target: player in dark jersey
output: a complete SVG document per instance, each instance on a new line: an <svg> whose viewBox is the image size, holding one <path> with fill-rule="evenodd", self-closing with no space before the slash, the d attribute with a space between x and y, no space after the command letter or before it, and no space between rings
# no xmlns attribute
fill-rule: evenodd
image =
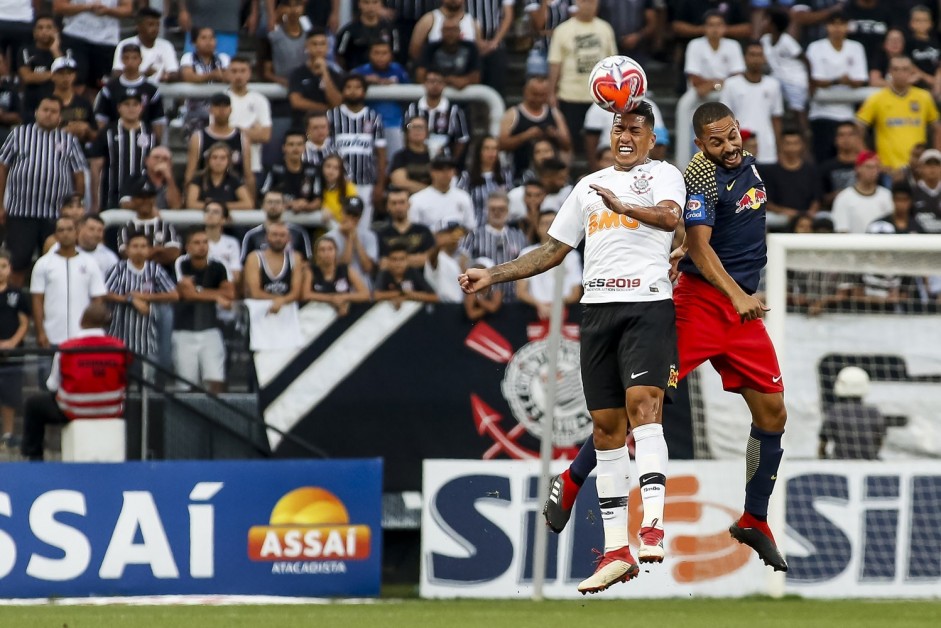
<svg viewBox="0 0 941 628"><path fill-rule="evenodd" d="M692 116L697 145L701 150L689 164L684 175L688 196L684 212L687 240L673 255L681 275L674 291L681 379L708 359L721 374L724 390L742 394L752 414L752 425L746 451L745 511L729 531L735 539L752 547L763 561L777 571L787 571L787 563L779 551L767 523L768 504L782 455L781 440L786 419L782 377L773 345L761 320L767 307L755 296L761 270L766 262L765 221L766 192L752 155L743 153L741 136L733 112L722 103L712 102L700 106ZM558 533L565 527L580 486L594 466L592 441L586 442L568 470L553 479L551 494L543 511L550 529Z"/></svg>

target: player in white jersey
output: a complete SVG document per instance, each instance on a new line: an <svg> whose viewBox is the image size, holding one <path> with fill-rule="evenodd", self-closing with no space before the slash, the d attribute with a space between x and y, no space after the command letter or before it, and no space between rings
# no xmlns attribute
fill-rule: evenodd
<svg viewBox="0 0 941 628"><path fill-rule="evenodd" d="M641 562L660 562L663 558L663 512L667 450L661 426L664 392L677 386L676 339L669 257L672 239L687 194L681 173L671 164L647 159L655 144L654 115L646 102L630 113L615 116L610 138L616 165L583 177L563 204L549 230L549 241L513 261L487 269L469 269L458 279L465 293L477 292L495 284L532 276L556 266L586 237L583 283L585 288L581 343L581 373L587 405L593 420L598 473L596 483L604 526L605 551L593 575L578 585L582 593L602 591L615 583L630 580L639 570L628 545L627 520L630 462L626 442L628 420L632 428L644 510L639 555ZM549 490L560 490L555 480Z"/></svg>

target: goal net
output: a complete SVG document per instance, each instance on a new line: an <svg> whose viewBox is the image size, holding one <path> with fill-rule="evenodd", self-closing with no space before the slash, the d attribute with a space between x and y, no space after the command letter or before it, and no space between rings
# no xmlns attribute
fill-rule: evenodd
<svg viewBox="0 0 941 628"><path fill-rule="evenodd" d="M765 303L771 308L765 321L777 349L786 388L788 418L785 446L788 459L876 459L887 460L941 458L941 235L772 234L769 238L769 258L764 283ZM750 416L740 396L723 392L718 374L707 363L693 374L690 387L693 404L695 451L700 458L740 459L745 450Z"/></svg>

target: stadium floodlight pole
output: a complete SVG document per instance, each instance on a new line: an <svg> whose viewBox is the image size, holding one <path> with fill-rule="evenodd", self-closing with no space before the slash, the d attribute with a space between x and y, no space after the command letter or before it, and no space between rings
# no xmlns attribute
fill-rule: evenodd
<svg viewBox="0 0 941 628"><path fill-rule="evenodd" d="M550 467L554 440L554 421L558 383L558 359L561 341L563 288L565 279L565 265L563 261L552 271L554 278L553 300L550 312L550 320L548 340L548 375L546 385L545 409L541 426L540 461L540 478L537 504L544 504L548 497L548 487L551 471ZM535 528L532 600L539 601L544 600L543 591L546 571L548 535L547 526L537 524Z"/></svg>

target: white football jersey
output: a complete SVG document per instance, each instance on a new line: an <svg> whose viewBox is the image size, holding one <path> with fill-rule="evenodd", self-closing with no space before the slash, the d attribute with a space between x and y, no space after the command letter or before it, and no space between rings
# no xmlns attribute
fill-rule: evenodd
<svg viewBox="0 0 941 628"><path fill-rule="evenodd" d="M672 201L682 208L686 199L686 190L682 174L676 167L665 162L653 160L624 172L611 167L586 176L579 182L561 207L549 230L550 236L574 249L585 236L583 284L584 290L583 303L634 302L662 300L672 298L672 284L669 279L669 258L673 234L643 224L627 216L617 214L606 208L601 197L588 185L596 184L613 191L622 202L640 206L654 206L666 201Z"/></svg>

